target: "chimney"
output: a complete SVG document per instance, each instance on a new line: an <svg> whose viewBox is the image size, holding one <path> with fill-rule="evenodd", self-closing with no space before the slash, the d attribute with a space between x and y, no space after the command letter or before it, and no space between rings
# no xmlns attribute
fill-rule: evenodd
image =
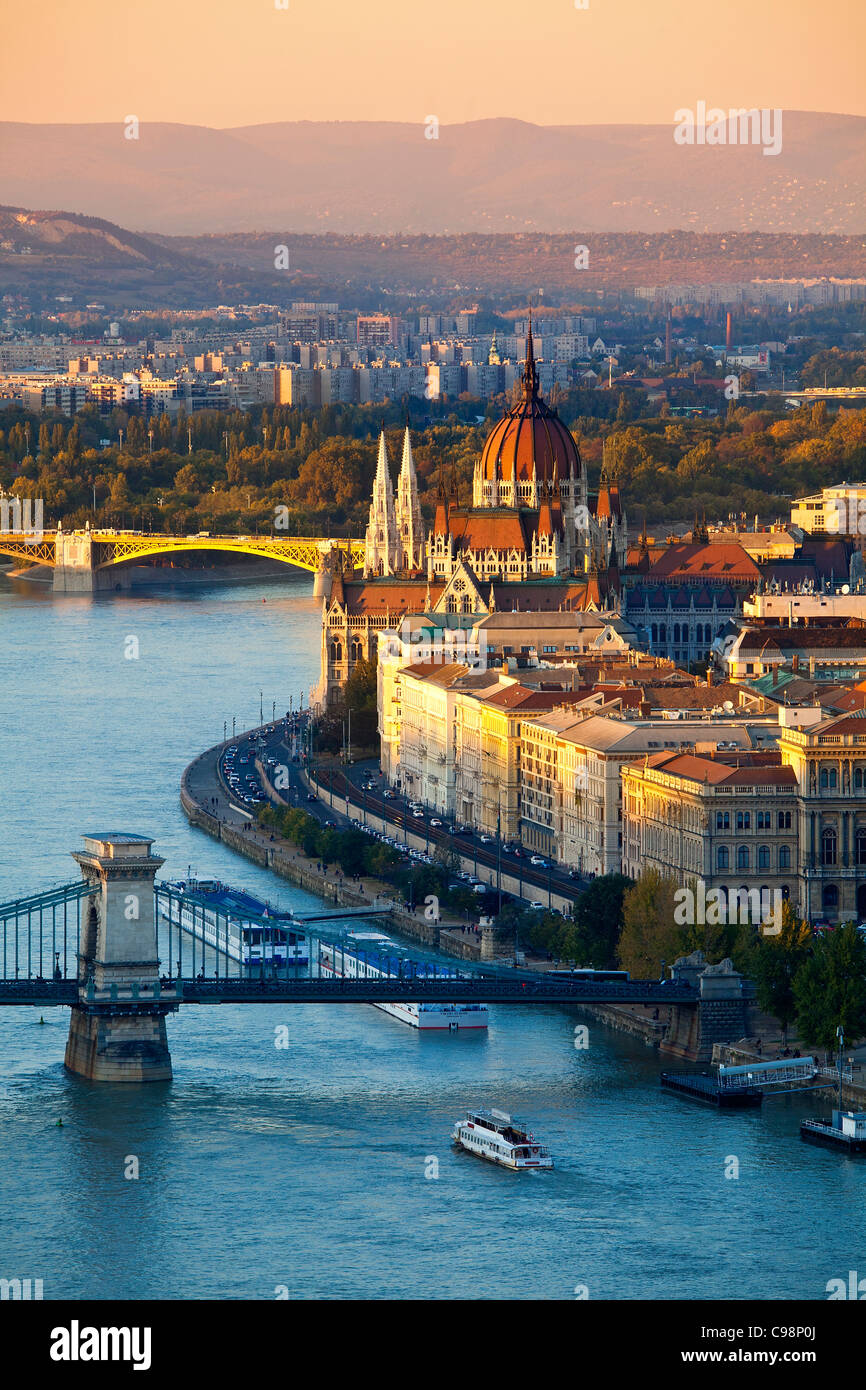
<svg viewBox="0 0 866 1390"><path fill-rule="evenodd" d="M728 310L726 318L726 350L730 351L732 344L732 312Z"/></svg>
<svg viewBox="0 0 866 1390"><path fill-rule="evenodd" d="M712 688L712 670L708 666L706 676L706 682L707 688Z"/></svg>
<svg viewBox="0 0 866 1390"><path fill-rule="evenodd" d="M666 325L665 348L665 363L670 365L672 354L671 312L669 307Z"/></svg>
<svg viewBox="0 0 866 1390"><path fill-rule="evenodd" d="M794 653L792 660L792 671L795 673L799 671L799 653Z"/></svg>

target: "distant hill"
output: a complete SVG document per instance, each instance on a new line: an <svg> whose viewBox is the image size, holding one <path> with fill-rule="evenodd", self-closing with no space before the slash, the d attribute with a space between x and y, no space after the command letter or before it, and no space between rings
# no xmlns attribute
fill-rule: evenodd
<svg viewBox="0 0 866 1390"><path fill-rule="evenodd" d="M46 257L99 262L108 267L168 266L178 268L189 265L191 259L184 251L174 250L165 240L161 243L124 229L106 220L62 211L32 211L25 208L0 206L0 251L18 256L28 254L41 260Z"/></svg>
<svg viewBox="0 0 866 1390"><path fill-rule="evenodd" d="M6 291L21 290L49 305L61 293L77 303L95 297L116 312L144 302L157 307L216 303L287 303L293 298L335 299L360 306L381 306L386 295L421 296L432 302L448 302L452 297L486 295L501 302L546 292L549 302L582 302L594 291L631 291L637 286L831 276L866 277L866 237L809 234L668 232L664 233L526 233L438 235L258 232L200 236L141 235L104 220L66 211L35 211L0 206L0 282ZM592 248L589 269L574 269L574 245L585 238ZM274 247L283 241L289 247L289 271L274 269Z"/></svg>
<svg viewBox="0 0 866 1390"><path fill-rule="evenodd" d="M672 125L537 126L507 118L441 126L438 140L425 139L423 123L293 122L221 130L165 123L142 123L138 140L126 140L122 124L52 125L0 123L0 184L8 201L27 207L58 206L153 233L199 235L282 229L287 233L334 232L346 234L611 231L752 231L854 234L866 231L866 118L820 113L784 112L782 153L768 157L757 147L680 146L674 142Z"/></svg>

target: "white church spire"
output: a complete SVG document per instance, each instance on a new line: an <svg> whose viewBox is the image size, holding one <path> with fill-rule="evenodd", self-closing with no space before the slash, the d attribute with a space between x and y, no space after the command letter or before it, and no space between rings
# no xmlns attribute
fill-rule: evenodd
<svg viewBox="0 0 866 1390"><path fill-rule="evenodd" d="M401 467L397 486L396 517L399 550L398 557L398 568L410 570L419 567L422 559L423 541L423 528L417 482L408 423L405 429Z"/></svg>
<svg viewBox="0 0 866 1390"><path fill-rule="evenodd" d="M387 574L394 572L398 565L399 538L396 521L393 490L390 473L384 426L380 434L377 466L365 542L365 576L378 573Z"/></svg>

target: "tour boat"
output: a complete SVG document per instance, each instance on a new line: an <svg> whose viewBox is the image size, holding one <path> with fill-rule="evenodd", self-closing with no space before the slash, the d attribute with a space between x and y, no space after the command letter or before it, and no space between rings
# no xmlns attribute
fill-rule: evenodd
<svg viewBox="0 0 866 1390"><path fill-rule="evenodd" d="M385 935L374 932L354 931L348 933L345 944L320 943L319 966L321 975L348 979L393 978L403 975L411 968L414 978L454 979L455 972L442 966L403 959L394 953L394 943ZM469 1029L482 1029L488 1027L488 1011L485 1003L396 1002L375 1002L374 1007L420 1030L455 1031Z"/></svg>
<svg viewBox="0 0 866 1390"><path fill-rule="evenodd" d="M540 1142L519 1122L506 1113L494 1110L469 1110L465 1120L456 1122L452 1137L456 1144L471 1153L513 1170L532 1168L552 1169L554 1165L549 1148Z"/></svg>
<svg viewBox="0 0 866 1390"><path fill-rule="evenodd" d="M263 961L299 967L310 963L306 936L293 926L293 912L280 909L242 890L229 887L216 880L190 878L167 884L172 893L162 896L162 917L172 925L181 928L206 945L245 965L259 964Z"/></svg>

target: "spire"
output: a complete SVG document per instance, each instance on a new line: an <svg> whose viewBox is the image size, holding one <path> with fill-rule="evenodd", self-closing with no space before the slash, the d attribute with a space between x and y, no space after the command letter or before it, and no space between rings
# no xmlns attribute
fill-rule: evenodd
<svg viewBox="0 0 866 1390"><path fill-rule="evenodd" d="M390 475L385 432L383 421L379 439L377 465L374 488L383 485L390 496L393 492Z"/></svg>
<svg viewBox="0 0 866 1390"><path fill-rule="evenodd" d="M390 474L386 440L383 426L380 434L377 464L365 543L365 556L364 569L365 575L381 573L388 574L393 572L398 563L399 539L396 522L393 491Z"/></svg>
<svg viewBox="0 0 866 1390"><path fill-rule="evenodd" d="M491 579L488 601L488 608L490 613L496 612L496 605L493 582Z"/></svg>
<svg viewBox="0 0 866 1390"><path fill-rule="evenodd" d="M530 301L529 312L529 319L526 350L526 359L523 378L525 400L529 402L537 398L539 386L537 370L534 355L532 328L532 314Z"/></svg>
<svg viewBox="0 0 866 1390"><path fill-rule="evenodd" d="M401 466L397 487L397 495L395 513L400 551L397 568L411 570L419 564L423 546L423 527L416 475L408 422L405 428Z"/></svg>

